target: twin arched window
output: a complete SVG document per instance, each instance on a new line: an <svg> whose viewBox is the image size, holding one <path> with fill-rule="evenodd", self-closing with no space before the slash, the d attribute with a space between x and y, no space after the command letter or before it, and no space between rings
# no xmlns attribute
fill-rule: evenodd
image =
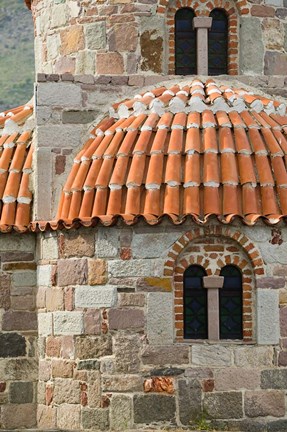
<svg viewBox="0 0 287 432"><path fill-rule="evenodd" d="M203 285L203 277L206 276L206 271L200 266L196 265L192 265L185 270L184 277L184 339L208 339L208 308L212 306L208 304L207 290ZM218 319L216 325L219 323L219 331L220 339L243 339L243 320L242 313L243 307L242 276L240 271L236 266L228 265L222 268L220 275L224 277L223 287L219 289Z"/></svg>
<svg viewBox="0 0 287 432"><path fill-rule="evenodd" d="M195 15L194 11L189 8L181 8L176 12L175 19L175 73L179 75L189 75L196 74L197 70L196 59L196 32L193 28L193 19ZM228 46L228 19L224 10L220 9L214 9L209 16L213 18L212 22L212 26L209 32L208 43L208 74L213 75L228 74L228 58L227 54Z"/></svg>

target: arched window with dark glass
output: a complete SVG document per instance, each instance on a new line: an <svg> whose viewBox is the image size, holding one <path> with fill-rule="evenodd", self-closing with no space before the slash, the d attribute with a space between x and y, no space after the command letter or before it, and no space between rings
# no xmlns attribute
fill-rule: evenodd
<svg viewBox="0 0 287 432"><path fill-rule="evenodd" d="M220 9L215 9L210 13L210 17L212 17L212 26L209 32L208 37L208 71L209 75L213 75L228 74L228 18L224 10Z"/></svg>
<svg viewBox="0 0 287 432"><path fill-rule="evenodd" d="M206 274L205 270L200 266L196 265L192 265L186 269L184 273L184 339L208 339L208 325L207 302L207 290L203 286L203 278Z"/></svg>
<svg viewBox="0 0 287 432"><path fill-rule="evenodd" d="M179 75L187 75L196 74L196 33L193 27L193 18L196 16L193 10L189 8L181 8L176 12L175 19L175 73Z"/></svg>
<svg viewBox="0 0 287 432"><path fill-rule="evenodd" d="M243 303L242 275L240 270L236 266L228 265L221 269L220 275L224 277L224 281L223 288L219 289L219 310L220 332L220 339L243 339L243 313L242 315Z"/></svg>

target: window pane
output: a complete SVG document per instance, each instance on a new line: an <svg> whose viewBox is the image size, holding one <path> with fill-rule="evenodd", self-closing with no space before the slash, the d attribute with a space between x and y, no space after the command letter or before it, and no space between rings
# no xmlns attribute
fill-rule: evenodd
<svg viewBox="0 0 287 432"><path fill-rule="evenodd" d="M209 31L208 44L208 63L209 75L215 75L226 74L228 73L227 64L228 33L228 19L224 11L219 9L215 9L210 13L210 17L213 17L211 30Z"/></svg>
<svg viewBox="0 0 287 432"><path fill-rule="evenodd" d="M184 274L184 338L189 339L207 339L208 335L207 328L207 290L203 286L203 278L206 274L204 269L202 267L194 265L189 267Z"/></svg>
<svg viewBox="0 0 287 432"><path fill-rule="evenodd" d="M175 16L175 73L181 75L196 74L196 43L195 32L192 25L193 23L193 19L195 15L192 9L187 8L183 8L178 10Z"/></svg>
<svg viewBox="0 0 287 432"><path fill-rule="evenodd" d="M224 276L224 283L223 288L219 290L219 299L220 321L220 339L243 339L242 322L242 278L240 270L235 267L230 265L223 268L221 272L221 276Z"/></svg>

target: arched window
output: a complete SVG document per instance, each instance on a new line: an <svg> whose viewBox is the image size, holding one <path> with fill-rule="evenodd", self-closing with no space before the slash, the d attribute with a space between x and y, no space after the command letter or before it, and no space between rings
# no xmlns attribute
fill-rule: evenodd
<svg viewBox="0 0 287 432"><path fill-rule="evenodd" d="M205 270L200 266L196 265L192 265L186 269L184 273L184 339L208 339L207 300L207 291L203 286L203 278L206 274Z"/></svg>
<svg viewBox="0 0 287 432"><path fill-rule="evenodd" d="M220 275L224 277L224 282L223 287L219 291L219 309L220 331L220 339L243 339L243 304L242 275L240 270L236 266L228 265L222 268Z"/></svg>
<svg viewBox="0 0 287 432"><path fill-rule="evenodd" d="M182 75L187 75L196 74L196 33L193 27L193 18L196 16L193 10L189 8L181 8L176 12L175 19L175 74Z"/></svg>
<svg viewBox="0 0 287 432"><path fill-rule="evenodd" d="M208 71L209 75L213 75L228 74L228 52L227 54L228 46L228 19L226 14L224 10L220 9L214 9L209 16L213 18L212 22L212 26L209 32L208 41Z"/></svg>

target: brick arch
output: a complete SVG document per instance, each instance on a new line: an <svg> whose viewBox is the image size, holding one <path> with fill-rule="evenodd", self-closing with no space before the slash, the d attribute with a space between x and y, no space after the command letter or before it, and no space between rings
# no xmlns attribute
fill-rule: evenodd
<svg viewBox="0 0 287 432"><path fill-rule="evenodd" d="M166 19L168 31L168 45L169 49L168 66L168 70L169 74L174 74L175 70L175 15L178 9L185 7L188 7L194 10L196 16L209 16L210 12L216 8L223 9L226 13L228 17L228 75L238 75L239 55L239 42L238 35L239 29L238 16L250 13L246 0L232 2L227 0L210 0L205 3L199 1L187 0L176 0L172 4L167 0L160 0L157 11L158 13L166 15Z"/></svg>
<svg viewBox="0 0 287 432"><path fill-rule="evenodd" d="M254 338L254 291L252 287L254 283L254 277L265 274L264 264L259 252L254 243L243 234L238 231L223 228L219 226L211 226L206 228L197 228L187 232L176 241L168 255L168 259L165 264L164 271L164 276L169 276L173 278L174 293L174 305L175 327L176 340L179 341L183 340L184 319L183 314L183 286L184 272L190 265L197 264L205 268L207 275L219 275L222 268L227 265L235 265L241 270L242 276L243 298L243 342L251 342ZM180 257L182 253L193 241L205 237L225 237L234 242L236 246L234 250L227 254L217 254L221 256L215 256L212 263L208 260L207 256L199 252L195 249L190 251L187 256ZM243 249L248 258L248 260L237 255L233 252L239 253ZM227 247L232 248L232 246Z"/></svg>

